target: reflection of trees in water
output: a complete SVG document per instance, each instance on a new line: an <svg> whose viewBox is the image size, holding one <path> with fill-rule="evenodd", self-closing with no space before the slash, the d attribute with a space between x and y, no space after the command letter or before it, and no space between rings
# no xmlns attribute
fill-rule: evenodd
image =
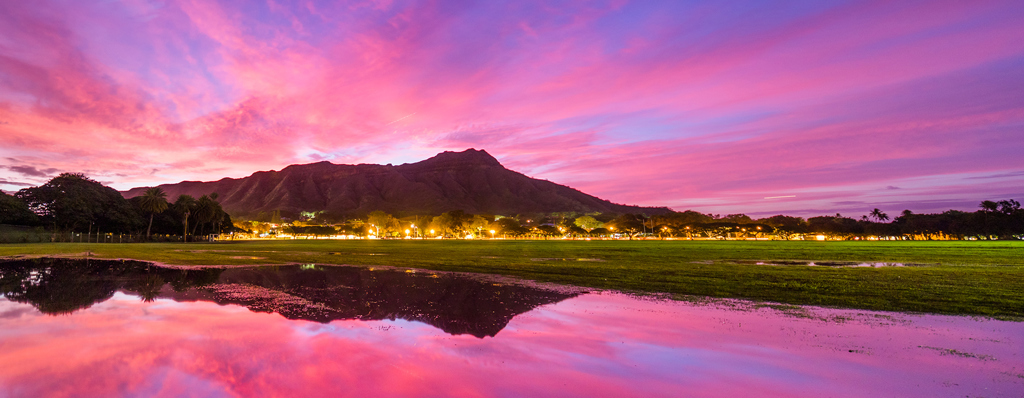
<svg viewBox="0 0 1024 398"><path fill-rule="evenodd" d="M9 260L0 264L0 290L9 300L31 304L46 314L67 314L106 300L119 290L138 295L147 302L159 297L168 297L178 301L210 301L222 304L238 304L260 312L274 312L290 319L303 319L325 323L341 319L382 320L403 319L424 322L452 334L470 334L477 337L494 336L515 316L541 305L561 301L577 294L521 284L510 284L447 273L409 272L398 270L375 270L357 267L309 267L291 266L227 269L178 270L152 266L144 262L124 261L64 259Z"/></svg>
<svg viewBox="0 0 1024 398"><path fill-rule="evenodd" d="M183 290L215 282L222 270L214 269L192 270L176 270L151 266L147 263L134 261L44 258L40 259L14 260L0 262L0 292L11 301L31 304L44 314L68 314L111 298L116 291L123 290L140 295L146 302L156 298L167 280L175 290Z"/></svg>
<svg viewBox="0 0 1024 398"><path fill-rule="evenodd" d="M24 303L30 303L43 313L52 314L67 314L80 309L89 307L94 303L110 299L117 287L112 281L97 277L95 267L75 267L64 261L28 260L4 263L0 271L0 289L9 300Z"/></svg>
<svg viewBox="0 0 1024 398"><path fill-rule="evenodd" d="M160 275L148 275L141 279L140 279L136 285L126 287L130 290L138 292L144 302L152 302L160 293L166 282Z"/></svg>

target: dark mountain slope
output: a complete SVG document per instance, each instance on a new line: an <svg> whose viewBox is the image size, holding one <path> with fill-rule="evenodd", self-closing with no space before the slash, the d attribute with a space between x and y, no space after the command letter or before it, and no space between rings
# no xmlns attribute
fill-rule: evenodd
<svg viewBox="0 0 1024 398"><path fill-rule="evenodd" d="M534 179L507 169L485 151L470 149L462 152L444 152L424 161L396 166L367 164L339 165L326 162L289 166L280 171L263 171L241 179L226 178L215 182L185 182L161 185L171 200L182 194L197 196L217 192L224 209L234 215L250 215L263 211L279 210L285 213L326 210L336 214L361 215L378 210L400 215L417 214L437 214L452 210L462 210L476 214L510 214L564 212L568 211L661 214L670 209L619 205L549 181ZM131 189L123 194L127 198L141 195L147 187Z"/></svg>

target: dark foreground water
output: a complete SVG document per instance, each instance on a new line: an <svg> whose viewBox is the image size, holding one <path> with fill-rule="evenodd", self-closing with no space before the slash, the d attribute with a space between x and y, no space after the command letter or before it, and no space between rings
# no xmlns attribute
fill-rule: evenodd
<svg viewBox="0 0 1024 398"><path fill-rule="evenodd" d="M873 397L877 396L1024 397L1024 323L947 316L915 315L758 304L734 300L697 303L657 300L471 275L359 267L315 266L183 270L154 267L134 261L41 260L0 261L0 397L15 396L620 396L794 396Z"/></svg>

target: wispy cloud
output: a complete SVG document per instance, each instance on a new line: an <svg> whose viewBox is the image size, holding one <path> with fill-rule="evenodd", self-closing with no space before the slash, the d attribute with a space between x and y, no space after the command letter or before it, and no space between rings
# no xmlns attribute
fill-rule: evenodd
<svg viewBox="0 0 1024 398"><path fill-rule="evenodd" d="M991 174L992 175L967 177L970 179L988 179L1001 178L1020 177L1024 176L1024 171L1014 171L1014 172Z"/></svg>
<svg viewBox="0 0 1024 398"><path fill-rule="evenodd" d="M36 185L31 183L20 181L13 181L2 178L0 178L0 185L5 185L19 187L26 187L33 186Z"/></svg>
<svg viewBox="0 0 1024 398"><path fill-rule="evenodd" d="M25 176L36 177L49 177L55 175L59 170L55 168L39 169L33 166L1 166L7 169L14 172Z"/></svg>

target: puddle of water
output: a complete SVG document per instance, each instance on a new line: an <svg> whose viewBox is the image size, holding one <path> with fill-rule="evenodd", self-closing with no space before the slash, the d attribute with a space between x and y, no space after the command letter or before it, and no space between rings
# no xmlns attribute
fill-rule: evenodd
<svg viewBox="0 0 1024 398"><path fill-rule="evenodd" d="M820 262L811 262L806 265L811 266L840 267L871 267L875 268L882 267L899 267L910 266L913 264L908 264L892 262L869 262L865 263L851 262Z"/></svg>
<svg viewBox="0 0 1024 398"><path fill-rule="evenodd" d="M165 269L131 261L18 260L0 264L0 386L24 396L226 395L521 396L846 396L961 396L1018 397L1024 394L1024 323L963 317L871 312L727 300L668 301L613 293L590 293L485 276L380 267L368 268L313 265L191 270Z"/></svg>
<svg viewBox="0 0 1024 398"><path fill-rule="evenodd" d="M811 261L789 260L773 260L755 261L742 260L734 262L740 264L769 265L779 266L794 265L834 267L870 267L874 268L889 267L920 267L933 265L935 264L915 263L889 262L866 262L844 261ZM696 262L694 263L711 264L711 262Z"/></svg>
<svg viewBox="0 0 1024 398"><path fill-rule="evenodd" d="M606 260L595 258L531 258L530 260L535 262L546 261L571 261L592 262L603 262Z"/></svg>
<svg viewBox="0 0 1024 398"><path fill-rule="evenodd" d="M23 298L47 314L66 314L106 300L116 291L139 295L148 299L169 298L178 301L202 301L240 305L259 312L273 312L290 319L301 319L327 323L336 320L361 319L365 320L398 319L421 321L453 334L469 334L480 338L496 335L514 316L541 305L559 301L578 295L583 289L516 281L505 277L384 267L320 266L313 264L261 267L210 268L195 272L148 266L144 262L125 261L59 259L41 259L0 262L0 281L23 285L7 297ZM57 291L62 294L41 293Z"/></svg>
<svg viewBox="0 0 1024 398"><path fill-rule="evenodd" d="M276 253L280 251L268 250L225 250L203 249L176 249L172 251L178 252L197 253L236 253L240 252L261 253Z"/></svg>
<svg viewBox="0 0 1024 398"><path fill-rule="evenodd" d="M234 259L249 259L258 260L265 259L268 257L248 256L229 256L229 258Z"/></svg>

